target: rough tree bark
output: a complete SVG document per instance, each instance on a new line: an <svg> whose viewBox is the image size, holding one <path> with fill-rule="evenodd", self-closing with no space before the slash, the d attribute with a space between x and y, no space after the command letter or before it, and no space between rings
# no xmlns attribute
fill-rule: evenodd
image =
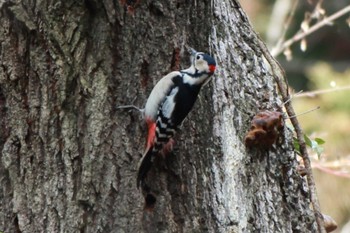
<svg viewBox="0 0 350 233"><path fill-rule="evenodd" d="M280 109L281 104L273 79L265 66L252 29L243 11L235 0L188 1L130 0L41 1L1 0L0 5L0 146L1 152L0 175L0 231L9 232L316 232L315 216L310 206L308 189L305 180L296 173L297 160L293 149L291 132L285 127L277 144L268 150L247 150L244 144L244 137L250 126L250 120L261 109ZM143 106L152 87L165 74L172 70L186 67L188 63L187 45L214 55L219 66L212 82L204 88L193 111L183 125L182 130L177 136L177 145L174 152L158 164L150 173L157 199L154 211L143 211L143 197L136 188L136 170L145 141L145 126L140 113L116 110L115 105L132 104Z"/></svg>

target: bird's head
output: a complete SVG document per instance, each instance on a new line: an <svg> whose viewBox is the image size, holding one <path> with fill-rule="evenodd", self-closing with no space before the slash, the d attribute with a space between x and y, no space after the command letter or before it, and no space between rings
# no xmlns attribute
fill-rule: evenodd
<svg viewBox="0 0 350 233"><path fill-rule="evenodd" d="M191 54L191 62L194 67L199 74L201 74L205 73L211 75L213 74L216 68L216 63L214 59L214 58L209 55L202 52L198 52L191 48L190 50Z"/></svg>

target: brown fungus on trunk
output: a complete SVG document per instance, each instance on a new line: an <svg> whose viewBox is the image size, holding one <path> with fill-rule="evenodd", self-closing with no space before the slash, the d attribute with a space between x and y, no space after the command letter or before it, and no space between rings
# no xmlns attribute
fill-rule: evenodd
<svg viewBox="0 0 350 233"><path fill-rule="evenodd" d="M251 122L251 126L248 132L245 137L245 142L246 146L251 147L260 147L267 148L272 146L276 141L280 133L280 132L284 125L283 117L281 112L273 111L261 111L255 115Z"/></svg>

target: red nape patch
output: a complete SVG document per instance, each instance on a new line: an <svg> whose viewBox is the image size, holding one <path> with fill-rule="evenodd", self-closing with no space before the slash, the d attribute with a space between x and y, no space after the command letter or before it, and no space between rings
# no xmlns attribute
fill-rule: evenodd
<svg viewBox="0 0 350 233"><path fill-rule="evenodd" d="M146 144L147 148L151 148L149 147L153 146L155 137L156 127L156 122L153 121L149 119L146 119L146 121L148 128L147 145Z"/></svg>

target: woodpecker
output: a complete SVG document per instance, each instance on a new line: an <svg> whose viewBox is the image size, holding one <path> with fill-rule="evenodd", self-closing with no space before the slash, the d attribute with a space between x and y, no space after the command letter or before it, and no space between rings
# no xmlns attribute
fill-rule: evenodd
<svg viewBox="0 0 350 233"><path fill-rule="evenodd" d="M197 98L202 86L209 81L216 68L216 63L213 57L202 52L198 52L191 48L191 66L186 69L178 71L173 71L165 76L155 85L148 98L144 110L145 119L148 129L146 148L139 164L137 179L137 187L142 187L142 189L149 189L145 183L145 179L152 166L154 158L159 154L165 154L171 151L174 142L172 138L180 125L191 110Z"/></svg>

